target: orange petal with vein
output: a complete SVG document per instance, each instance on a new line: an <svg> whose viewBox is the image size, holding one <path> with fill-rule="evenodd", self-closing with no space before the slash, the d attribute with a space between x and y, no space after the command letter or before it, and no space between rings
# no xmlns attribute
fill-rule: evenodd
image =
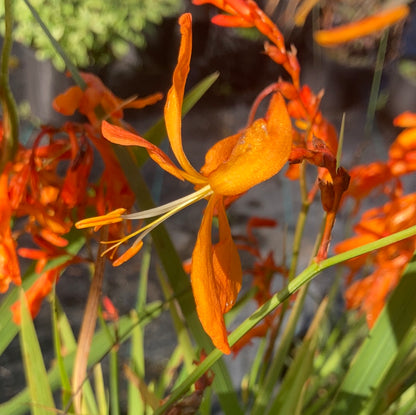
<svg viewBox="0 0 416 415"><path fill-rule="evenodd" d="M102 135L108 140L113 143L125 146L138 146L146 149L150 157L163 169L181 180L184 180L181 170L177 168L166 154L156 146L145 139L139 136L107 122L103 120L102 125Z"/></svg>
<svg viewBox="0 0 416 415"><path fill-rule="evenodd" d="M316 42L322 46L329 47L343 43L368 35L372 33L386 28L407 17L409 13L409 7L405 5L402 5L397 7L382 11L371 16L351 23L327 30L322 30L315 32L314 37Z"/></svg>
<svg viewBox="0 0 416 415"><path fill-rule="evenodd" d="M205 156L205 164L201 169L201 173L205 176L207 176L216 169L229 158L241 135L241 132L232 136L227 137L219 141L211 147L208 151Z"/></svg>
<svg viewBox="0 0 416 415"><path fill-rule="evenodd" d="M213 246L213 263L214 275L219 289L218 296L222 312L225 313L229 311L235 303L238 294L241 288L242 276L242 271L240 258L236 247L231 235L231 231L222 201L218 201L217 206L219 229L219 242Z"/></svg>
<svg viewBox="0 0 416 415"><path fill-rule="evenodd" d="M153 105L155 103L159 101L163 98L163 94L161 93L154 93L154 94L141 98L136 99L123 105L123 108L129 108L140 109L145 107L149 105Z"/></svg>
<svg viewBox="0 0 416 415"><path fill-rule="evenodd" d="M216 203L220 198L213 196L209 201L204 214L202 220L195 247L193 253L192 260L191 283L197 311L199 319L205 331L210 337L215 346L223 352L227 354L231 352L228 342L226 329L223 314L223 306L220 302L220 295L221 286L217 283L214 272L212 238L211 232L213 213Z"/></svg>
<svg viewBox="0 0 416 415"><path fill-rule="evenodd" d="M278 93L273 96L268 115L267 123L264 119L256 120L240 137L227 161L223 163L209 175L208 181L215 193L223 195L234 195L242 193L254 186L274 176L288 160L290 154L292 142L292 127L285 103L281 95Z"/></svg>

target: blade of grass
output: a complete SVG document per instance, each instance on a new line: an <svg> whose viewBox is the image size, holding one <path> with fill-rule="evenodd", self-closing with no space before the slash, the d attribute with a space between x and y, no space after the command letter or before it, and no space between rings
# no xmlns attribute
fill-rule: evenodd
<svg viewBox="0 0 416 415"><path fill-rule="evenodd" d="M86 89L86 84L80 75L78 70L69 58L65 52L60 45L53 36L41 18L36 10L32 5L29 0L24 0L25 3L30 10L33 16L41 28L52 44L55 50L61 57L65 63L67 68L71 74L74 80L81 89Z"/></svg>
<svg viewBox="0 0 416 415"><path fill-rule="evenodd" d="M368 107L367 109L366 120L364 128L365 137L370 138L373 128L374 120L377 107L379 93L380 91L381 80L387 47L389 34L389 30L387 28L383 34L380 42L377 54L376 61L372 83ZM378 141L374 141L375 149L378 150L381 143ZM381 157L384 157L385 151L379 152Z"/></svg>
<svg viewBox="0 0 416 415"><path fill-rule="evenodd" d="M131 317L138 320L138 316L145 308L147 292L148 274L150 266L151 256L151 244L145 241L142 251L142 256L137 294L136 312L132 312ZM144 326L139 324L133 329L130 353L130 362L131 370L138 376L144 380L145 374L144 347L143 339L144 341ZM128 414L132 415L145 412L145 408L137 386L130 381L128 383Z"/></svg>
<svg viewBox="0 0 416 415"><path fill-rule="evenodd" d="M55 406L44 363L42 354L35 329L33 323L32 318L29 312L24 291L21 288L20 293L21 328L20 334L22 357L27 383L29 387L31 411L32 415L50 415L50 413L55 411Z"/></svg>
<svg viewBox="0 0 416 415"><path fill-rule="evenodd" d="M55 356L60 373L61 385L62 385L61 390L62 407L66 408L68 405L72 411L74 409L69 406L71 406L72 392L70 378L68 374L65 369L64 362L63 349L60 336L60 331L58 327L59 314L58 310L56 294L55 287L54 288L52 298L51 306L52 310L52 321L53 337Z"/></svg>
<svg viewBox="0 0 416 415"><path fill-rule="evenodd" d="M365 408L372 395L376 393L387 372L398 353L400 345L405 338L411 326L416 322L416 309L413 304L416 296L416 257L414 256L405 271L398 285L388 301L382 312L356 356L344 380L334 403L331 407L332 413L339 413L347 408L350 413L360 414Z"/></svg>
<svg viewBox="0 0 416 415"><path fill-rule="evenodd" d="M98 406L99 415L108 415L108 407L104 381L103 375L102 368L101 364L96 364L93 370L94 374L94 378L95 394Z"/></svg>
<svg viewBox="0 0 416 415"><path fill-rule="evenodd" d="M120 415L119 396L119 386L118 363L118 344L110 350L110 364L109 379L110 401L110 410L111 415Z"/></svg>
<svg viewBox="0 0 416 415"><path fill-rule="evenodd" d="M171 300L173 295L171 288L161 270L158 266L157 270L157 274L159 282L166 300L168 301L169 310L178 339L178 343L180 347L183 357L186 370L191 371L193 363L196 358L195 350L192 344L192 342L182 317L180 315L177 302L175 299L169 301L170 298Z"/></svg>
<svg viewBox="0 0 416 415"><path fill-rule="evenodd" d="M414 349L416 342L416 325L409 330L405 338L400 345L395 360L384 377L379 387L371 397L366 407L367 413L375 414L384 413L389 405L398 404L398 400L409 384L409 379L415 377L416 359L416 352ZM411 385L415 381L410 381Z"/></svg>
<svg viewBox="0 0 416 415"><path fill-rule="evenodd" d="M304 398L305 388L306 383L313 373L313 361L318 341L319 325L324 317L328 301L327 297L321 302L307 333L304 338L287 373L284 378L281 387L267 414L274 414L278 413L287 414L296 414L302 406L302 398Z"/></svg>

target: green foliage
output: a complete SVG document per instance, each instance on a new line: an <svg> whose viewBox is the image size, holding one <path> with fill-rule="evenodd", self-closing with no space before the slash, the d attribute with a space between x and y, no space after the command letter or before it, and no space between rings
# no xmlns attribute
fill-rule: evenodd
<svg viewBox="0 0 416 415"><path fill-rule="evenodd" d="M107 63L111 58L123 56L127 51L130 43L138 47L142 47L146 44L143 31L148 23L160 24L163 18L178 13L182 4L182 0L123 0L123 2L94 0L33 0L31 3L47 26L54 37L66 52L74 64L79 67L85 67L89 65L101 65ZM50 59L58 69L63 70L65 65L47 37L39 27L29 9L22 0L15 3L15 26L14 39L24 44L36 48L38 59ZM1 1L0 6L0 19L4 21L4 5Z"/></svg>

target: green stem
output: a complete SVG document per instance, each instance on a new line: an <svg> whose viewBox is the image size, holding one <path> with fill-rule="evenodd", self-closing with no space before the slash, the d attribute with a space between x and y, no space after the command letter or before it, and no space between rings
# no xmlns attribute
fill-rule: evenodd
<svg viewBox="0 0 416 415"><path fill-rule="evenodd" d="M110 354L110 395L110 399L111 415L120 415L119 402L119 394L118 390L119 386L118 381L118 346L116 346L111 349Z"/></svg>
<svg viewBox="0 0 416 415"><path fill-rule="evenodd" d="M300 167L300 179L299 179L301 199L302 199L301 210L298 216L292 248L292 255L288 277L288 281L291 281L295 277L300 251L301 243L305 227L307 217L311 203L308 197L308 193L306 185L305 162L303 162ZM270 362L274 349L275 342L280 332L284 318L289 306L289 302L285 302L282 306L278 323L271 331L269 344L264 356L264 360L263 375L266 370L270 373Z"/></svg>
<svg viewBox="0 0 416 415"><path fill-rule="evenodd" d="M293 252L289 271L288 280L291 281L296 274L296 269L298 264L299 254L307 216L311 203L308 197L306 186L305 167L305 162L301 163L300 182L300 186L302 202L301 209L296 226L294 237L292 252Z"/></svg>
<svg viewBox="0 0 416 415"><path fill-rule="evenodd" d="M16 105L15 101L10 89L9 80L9 61L12 45L13 11L13 7L12 0L4 0L5 18L5 30L3 46L1 57L0 82L0 99L3 112L3 120L4 134L0 158L0 173L8 162L13 160L18 148L18 144L19 126Z"/></svg>
<svg viewBox="0 0 416 415"><path fill-rule="evenodd" d="M228 339L231 346L235 344L240 338L280 305L291 295L318 275L319 273L328 268L359 256L376 250L416 235L416 225L404 230L359 247L353 249L326 259L319 263L313 263L302 272L288 284L285 288L280 291L250 316L231 333ZM215 348L206 358L187 378L178 388L173 391L170 397L155 413L155 415L161 415L174 402L181 398L189 389L194 382L200 377L222 356L222 352Z"/></svg>
<svg viewBox="0 0 416 415"><path fill-rule="evenodd" d="M366 138L370 137L372 131L378 99L385 57L387 47L389 30L386 30L381 38L376 60L370 95L369 102L367 110L366 121L364 131Z"/></svg>

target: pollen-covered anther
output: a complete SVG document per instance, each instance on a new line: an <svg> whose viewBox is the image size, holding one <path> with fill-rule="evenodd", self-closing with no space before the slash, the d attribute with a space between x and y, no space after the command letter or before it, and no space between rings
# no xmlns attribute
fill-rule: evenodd
<svg viewBox="0 0 416 415"><path fill-rule="evenodd" d="M101 226L111 224L117 223L123 221L123 217L121 215L125 213L126 209L122 208L119 208L113 211L112 211L105 215L84 219L76 223L75 226L77 229L81 229L93 227L96 232Z"/></svg>

